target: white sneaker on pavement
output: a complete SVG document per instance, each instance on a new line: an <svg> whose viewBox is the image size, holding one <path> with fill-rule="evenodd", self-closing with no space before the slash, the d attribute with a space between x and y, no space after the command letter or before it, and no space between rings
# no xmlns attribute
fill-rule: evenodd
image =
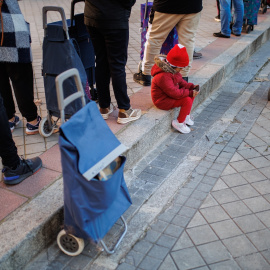
<svg viewBox="0 0 270 270"><path fill-rule="evenodd" d="M194 123L193 118L189 115L187 115L185 121L186 124L190 126L194 125Z"/></svg>
<svg viewBox="0 0 270 270"><path fill-rule="evenodd" d="M185 122L181 123L178 122L178 120L173 120L172 122L172 126L177 130L182 133L190 133L191 129L187 126Z"/></svg>

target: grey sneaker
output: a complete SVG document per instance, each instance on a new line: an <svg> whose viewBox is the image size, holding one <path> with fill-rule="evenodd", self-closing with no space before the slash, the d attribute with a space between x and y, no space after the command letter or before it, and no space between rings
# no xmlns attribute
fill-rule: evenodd
<svg viewBox="0 0 270 270"><path fill-rule="evenodd" d="M109 114L113 112L113 107L111 106L107 108L101 108L99 109L102 117L103 117L104 120L108 119L109 115Z"/></svg>
<svg viewBox="0 0 270 270"><path fill-rule="evenodd" d="M130 109L125 111L126 112L121 112L119 111L117 122L117 123L121 124L125 124L129 122L134 121L140 118L141 116L141 110L139 109L132 109L130 106Z"/></svg>

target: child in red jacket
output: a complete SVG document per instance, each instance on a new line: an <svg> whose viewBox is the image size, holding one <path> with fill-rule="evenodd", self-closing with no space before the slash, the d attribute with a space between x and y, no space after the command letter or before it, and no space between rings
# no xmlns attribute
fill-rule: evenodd
<svg viewBox="0 0 270 270"><path fill-rule="evenodd" d="M194 124L190 116L190 113L194 99L199 93L199 85L195 85L184 80L179 72L189 64L189 58L185 47L180 44L176 44L170 51L167 56L161 55L155 57L155 65L152 67L151 74L154 77L151 86L151 95L154 105L158 108L164 110L169 110L177 107L181 107L177 120L172 120L172 126L181 133L188 133L192 130L188 127Z"/></svg>

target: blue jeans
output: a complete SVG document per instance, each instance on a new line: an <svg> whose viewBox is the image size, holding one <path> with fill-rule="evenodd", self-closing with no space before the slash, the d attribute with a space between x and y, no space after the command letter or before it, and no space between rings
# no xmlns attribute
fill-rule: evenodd
<svg viewBox="0 0 270 270"><path fill-rule="evenodd" d="M232 2L234 9L233 27L232 28L233 33L237 34L241 34L242 27L243 23L244 7L243 0L220 0L220 8L221 28L221 32L223 35L230 36L231 32L230 26L231 20L231 2Z"/></svg>

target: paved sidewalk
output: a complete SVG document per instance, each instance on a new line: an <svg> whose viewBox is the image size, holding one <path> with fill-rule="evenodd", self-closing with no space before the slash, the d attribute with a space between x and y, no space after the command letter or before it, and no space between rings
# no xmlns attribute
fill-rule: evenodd
<svg viewBox="0 0 270 270"><path fill-rule="evenodd" d="M204 270L208 269L215 270L266 270L270 269L270 147L270 102L267 102L269 84L262 84L236 116L234 121L216 141L202 162L196 167L190 179L176 195L171 205L162 213L158 216L157 220L148 230L145 237L136 244L123 260L117 270L132 270L136 269L149 270L175 270L179 269L184 270L193 269ZM217 105L211 104L206 108L213 109Z"/></svg>
<svg viewBox="0 0 270 270"><path fill-rule="evenodd" d="M0 204L6 206L1 208L0 217L0 225L7 223L2 229L6 236L12 226L16 226L12 220L17 218L19 222L29 215L30 219L32 211L37 213L28 225L27 229L31 228L46 217L57 208L62 206L62 186L61 175L61 169L59 148L57 144L58 138L57 133L45 139L38 134L31 136L25 135L25 121L13 132L13 137L16 143L20 155L25 155L27 158L40 155L43 161L43 167L40 172L24 181L19 185L12 187L5 186L3 182L0 182ZM208 0L203 1L204 8L196 40L196 49L203 53L203 58L194 61L190 77L199 74L196 78L202 83L209 79L209 75L220 68L225 70L225 65L231 66L229 68L234 69L234 62L228 62L232 56L238 55L239 51L255 37L259 39L257 47L261 45L262 35L260 31L256 32L264 22L269 19L269 14L259 15L258 25L252 33L248 35L244 34L240 37L232 37L224 40L213 37L212 33L220 30L220 24L214 21L216 14L215 2ZM41 71L43 31L41 10L43 6L51 5L62 6L65 10L67 19L69 17L70 1L62 0L24 0L19 2L26 19L31 23L32 43L34 58L33 64L35 75L35 95L36 99L42 99L43 103L39 108L40 116L46 116L45 96ZM140 44L139 19L139 7L143 0L139 0L133 8L130 23L129 59L126 67L128 90L133 107L137 107L142 109L144 116L150 116L148 120L157 121L156 117L160 116L163 112L159 110L153 110L149 87L142 87L132 81L132 76L137 70L139 59ZM114 133L123 139L123 134L130 126L134 137L138 131L143 132L145 127L140 123L145 123L143 117L133 125L116 125L117 108L107 122ZM130 188L134 204L128 212L132 212L147 198L141 195L150 195L165 177L159 176L160 182L147 183L148 191L141 189L136 190L134 186ZM231 94L227 100L219 100L220 109L217 115L209 121L213 123L233 102L239 96ZM13 246L17 245L15 238L20 239L24 237L23 232L16 230L16 237L10 241ZM49 22L59 20L59 15L49 13ZM83 4L79 2L77 12L83 12ZM199 139L199 132L193 132L192 137ZM182 135L181 140L185 140L191 144L191 140ZM7 246L3 241L0 249L5 250ZM204 111L210 115L211 106ZM249 49L242 54L249 56ZM201 127L203 135L206 127ZM219 57L225 52L224 59ZM231 70L226 70L225 76ZM59 193L52 193L57 189ZM47 232L42 231L46 237ZM52 224L58 228L58 224ZM239 48L235 49L236 43ZM241 60L243 55L238 56ZM45 205L50 205L46 209ZM245 73L242 78L245 79Z"/></svg>

